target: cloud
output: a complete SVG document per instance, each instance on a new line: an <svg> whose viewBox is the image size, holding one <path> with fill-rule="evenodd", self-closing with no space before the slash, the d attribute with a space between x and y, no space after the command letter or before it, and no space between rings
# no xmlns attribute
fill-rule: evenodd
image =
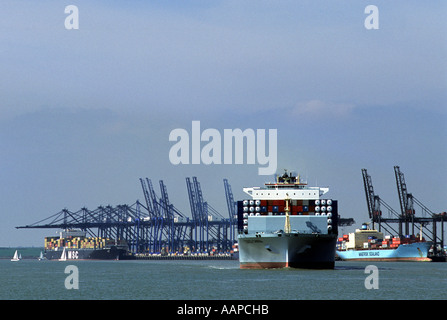
<svg viewBox="0 0 447 320"><path fill-rule="evenodd" d="M309 100L311 101L299 102L292 110L292 115L297 116L316 116L320 117L325 116L334 117L343 117L349 115L355 107L355 105L351 103L345 103L327 102L320 100Z"/></svg>

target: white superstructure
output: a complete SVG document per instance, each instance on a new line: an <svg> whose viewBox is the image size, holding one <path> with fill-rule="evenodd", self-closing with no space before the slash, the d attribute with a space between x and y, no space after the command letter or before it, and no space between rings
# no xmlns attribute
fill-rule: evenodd
<svg viewBox="0 0 447 320"><path fill-rule="evenodd" d="M264 187L247 187L242 190L247 194L252 197L253 200L259 200L261 199L270 200L290 198L292 200L316 200L329 191L329 188L325 187L309 187L306 182L302 182L299 175L295 177L291 175L290 176L286 173L282 176L278 176L276 183L266 183Z"/></svg>

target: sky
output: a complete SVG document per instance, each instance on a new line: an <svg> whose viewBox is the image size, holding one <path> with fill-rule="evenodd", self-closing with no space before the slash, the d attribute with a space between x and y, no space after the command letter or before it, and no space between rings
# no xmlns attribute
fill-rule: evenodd
<svg viewBox="0 0 447 320"><path fill-rule="evenodd" d="M399 205L393 166L399 165L410 192L433 212L447 211L447 32L445 1L217 1L44 1L1 1L0 6L0 226L0 246L43 246L43 237L54 234L54 230L15 229L49 217L65 208L73 212L85 207L93 210L102 205L133 204L136 200L145 201L138 178L151 178L159 195L158 181L163 180L167 187L170 201L187 216L191 216L185 178L196 176L201 184L204 198L223 215L228 216L222 179L229 179L236 200L245 199L242 187L261 186L274 178L257 174L260 164L172 164L168 153L175 142L169 141L170 131L179 128L192 132L192 121L200 121L202 131L210 127L223 133L225 129L277 129L277 173L287 169L300 173L311 186L330 186L328 196L338 200L341 217L354 218L356 225L341 232L350 232L368 219L361 169L367 168L377 194L398 212ZM365 29L365 8L372 3L378 10L378 29ZM79 29L65 29L65 21L70 15L64 11L69 4L79 9Z"/></svg>

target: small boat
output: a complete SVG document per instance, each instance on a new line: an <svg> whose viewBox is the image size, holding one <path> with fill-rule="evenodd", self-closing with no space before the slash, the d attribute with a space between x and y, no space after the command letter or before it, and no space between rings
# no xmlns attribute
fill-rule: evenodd
<svg viewBox="0 0 447 320"><path fill-rule="evenodd" d="M17 261L21 260L21 254L19 258L18 251L16 250L14 255L12 259L10 260L13 261Z"/></svg>
<svg viewBox="0 0 447 320"><path fill-rule="evenodd" d="M59 261L66 261L67 259L65 248L64 246L63 251L61 255L61 259L60 257Z"/></svg>
<svg viewBox="0 0 447 320"><path fill-rule="evenodd" d="M41 250L40 255L38 259L40 261L41 261L45 259L42 251Z"/></svg>

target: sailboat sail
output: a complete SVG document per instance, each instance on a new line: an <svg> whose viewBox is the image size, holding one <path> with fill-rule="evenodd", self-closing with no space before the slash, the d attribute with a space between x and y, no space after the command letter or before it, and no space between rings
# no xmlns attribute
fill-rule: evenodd
<svg viewBox="0 0 447 320"><path fill-rule="evenodd" d="M19 261L20 259L18 255L18 251L16 250L14 255L12 259L10 260L13 261Z"/></svg>
<svg viewBox="0 0 447 320"><path fill-rule="evenodd" d="M64 247L61 257L59 260L60 261L66 261L66 254L65 247Z"/></svg>

